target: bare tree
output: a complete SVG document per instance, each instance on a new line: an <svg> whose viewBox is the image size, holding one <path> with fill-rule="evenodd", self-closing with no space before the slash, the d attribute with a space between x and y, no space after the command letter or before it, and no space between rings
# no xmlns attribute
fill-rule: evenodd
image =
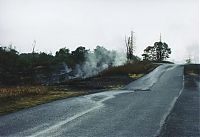
<svg viewBox="0 0 200 137"><path fill-rule="evenodd" d="M127 61L130 62L133 58L134 57L133 54L135 47L135 38L133 34L135 32L131 31L131 36L127 37L125 36L126 51L127 53Z"/></svg>
<svg viewBox="0 0 200 137"><path fill-rule="evenodd" d="M32 53L33 55L35 51L36 41L36 40L34 40L32 46L33 46Z"/></svg>
<svg viewBox="0 0 200 137"><path fill-rule="evenodd" d="M33 46L32 53L32 68L34 63L35 57L35 52L36 40L34 40L32 46Z"/></svg>
<svg viewBox="0 0 200 137"><path fill-rule="evenodd" d="M32 46L33 46L32 50L32 54L31 67L31 71L30 74L31 72L31 77L34 78L35 76L34 66L35 64L35 52L36 40L34 40ZM31 81L33 84L34 81L35 80Z"/></svg>

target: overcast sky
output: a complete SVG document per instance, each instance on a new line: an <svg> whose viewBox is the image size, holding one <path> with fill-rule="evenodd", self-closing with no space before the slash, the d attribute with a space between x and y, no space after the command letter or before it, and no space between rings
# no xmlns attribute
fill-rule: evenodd
<svg viewBox="0 0 200 137"><path fill-rule="evenodd" d="M172 50L172 54L170 60L178 62L183 61L190 56L198 61L199 49L199 36L198 32L199 28L198 9L198 0L0 0L0 44L4 46L11 44L16 47L17 50L21 52L31 52L32 48L32 44L35 39L37 43L35 50L55 53L55 51L62 47L66 47L72 50L79 46L84 46L91 50L98 45L104 46L108 49L112 49L121 51L125 51L125 47L124 36L129 34L132 29L135 33L137 48L135 54L140 56L146 46L153 45L154 42L159 40L160 32L162 35L162 41L166 42Z"/></svg>

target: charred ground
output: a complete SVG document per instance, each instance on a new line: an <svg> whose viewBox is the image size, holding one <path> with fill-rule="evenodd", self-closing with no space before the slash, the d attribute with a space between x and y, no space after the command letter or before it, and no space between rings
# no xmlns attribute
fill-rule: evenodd
<svg viewBox="0 0 200 137"><path fill-rule="evenodd" d="M116 67L112 67L105 70L95 76L83 79L74 79L68 80L62 83L50 86L39 85L35 86L30 85L22 86L14 86L4 87L0 88L0 104L1 106L0 111L0 115L6 114L12 112L22 109L30 107L60 99L77 96L94 93L103 91L108 90L118 89L126 85L142 76L147 73L148 73L159 65L148 62L137 62L135 63L131 63Z"/></svg>
<svg viewBox="0 0 200 137"><path fill-rule="evenodd" d="M148 62L139 62L135 63L131 63L116 67L113 67L106 69L98 74L99 75L91 77L84 79L75 79L64 82L60 84L59 83L59 87L64 87L72 89L81 89L94 91L95 90L114 89L122 87L137 79L145 74L149 73L151 71L158 66L158 65Z"/></svg>

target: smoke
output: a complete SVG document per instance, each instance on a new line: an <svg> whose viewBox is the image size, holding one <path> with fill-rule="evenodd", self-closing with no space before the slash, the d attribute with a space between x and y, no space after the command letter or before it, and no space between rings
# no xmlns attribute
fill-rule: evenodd
<svg viewBox="0 0 200 137"><path fill-rule="evenodd" d="M118 66L124 64L126 61L126 57L125 53L120 53L116 51L110 51L102 47L98 46L94 50L93 52L89 52L85 54L86 59L84 63L80 65L81 64L76 65L75 74L76 78L77 77L85 78L90 77L97 74L105 69L110 68L108 67Z"/></svg>
<svg viewBox="0 0 200 137"><path fill-rule="evenodd" d="M63 68L64 73L68 73L72 72L72 69L71 68L67 66L67 64L63 62L63 64L64 70Z"/></svg>

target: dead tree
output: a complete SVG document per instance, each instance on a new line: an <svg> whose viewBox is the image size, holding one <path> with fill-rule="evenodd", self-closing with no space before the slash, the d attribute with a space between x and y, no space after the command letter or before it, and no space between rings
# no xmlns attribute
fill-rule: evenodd
<svg viewBox="0 0 200 137"><path fill-rule="evenodd" d="M127 56L127 61L130 62L131 62L132 58L133 60L134 55L133 54L135 47L135 38L133 34L135 32L131 31L131 36L128 37L128 38L125 36L126 52Z"/></svg>
<svg viewBox="0 0 200 137"><path fill-rule="evenodd" d="M33 47L32 50L32 54L31 67L30 71L32 82L31 80L32 85L34 83L35 73L34 66L35 68L35 52L36 40L34 40L32 46Z"/></svg>
<svg viewBox="0 0 200 137"><path fill-rule="evenodd" d="M32 53L32 66L33 66L35 58L35 52L36 40L34 40L32 46L33 46Z"/></svg>

